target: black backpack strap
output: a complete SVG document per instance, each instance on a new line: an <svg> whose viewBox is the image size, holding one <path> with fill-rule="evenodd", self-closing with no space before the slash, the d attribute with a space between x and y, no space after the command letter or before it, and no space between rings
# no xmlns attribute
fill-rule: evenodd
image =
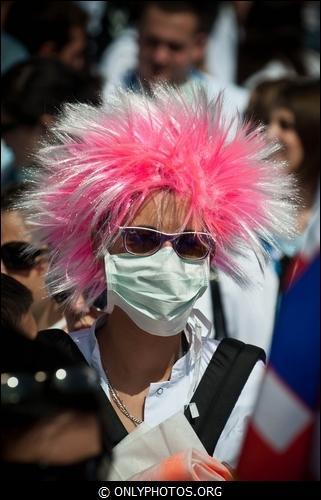
<svg viewBox="0 0 321 500"><path fill-rule="evenodd" d="M225 339L220 342L190 402L196 404L199 416L195 418L192 417L189 405L185 411L185 415L209 454L213 455L214 450L218 440L233 409L246 382L254 366L259 359L265 362L265 354L263 350L255 346L245 344L235 339Z"/></svg>
<svg viewBox="0 0 321 500"><path fill-rule="evenodd" d="M220 287L219 283L216 278L210 281L210 286L212 302L213 316L215 339L220 340L224 339L229 337L226 325L225 316L222 300Z"/></svg>
<svg viewBox="0 0 321 500"><path fill-rule="evenodd" d="M101 393L102 399L105 403L102 408L103 416L108 424L108 428L107 430L108 434L106 442L107 445L113 447L117 445L120 441L126 437L128 433L113 408L109 400L101 386L99 386ZM38 335L42 337L47 344L57 345L66 352L73 359L75 363L84 364L88 365L87 361L76 344L68 334L61 330L55 329L41 331Z"/></svg>

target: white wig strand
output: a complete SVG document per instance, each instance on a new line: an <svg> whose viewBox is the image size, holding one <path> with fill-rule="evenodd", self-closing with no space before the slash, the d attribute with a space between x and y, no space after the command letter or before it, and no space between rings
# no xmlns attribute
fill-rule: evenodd
<svg viewBox="0 0 321 500"><path fill-rule="evenodd" d="M51 131L51 137L44 142L37 156L43 172L33 181L34 185L23 204L29 215L29 220L41 244L48 245L51 255L48 280L52 293L70 292L73 299L83 292L91 303L107 286L101 257L119 233L119 226L128 224L137 210L150 195L159 191L170 191L189 201L189 215L199 220L216 241L216 253L211 262L242 284L246 284L248 280L238 261L238 256L253 250L260 262L267 256L262 240L273 246L278 236L293 237L295 213L295 194L292 178L286 172L285 165L271 158L278 145L269 143L261 126L253 130L238 118L228 124L222 117L222 97L209 101L203 88L196 87L192 96L186 97L181 90L165 86L157 86L153 99L146 95L137 95L121 89L101 109L82 104L66 105L63 113Z"/></svg>

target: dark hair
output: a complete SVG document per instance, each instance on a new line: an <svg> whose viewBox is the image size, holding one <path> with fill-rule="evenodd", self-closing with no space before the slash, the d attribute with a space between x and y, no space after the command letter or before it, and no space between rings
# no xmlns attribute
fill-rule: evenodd
<svg viewBox="0 0 321 500"><path fill-rule="evenodd" d="M10 329L15 328L20 329L19 325L22 318L29 311L33 301L33 299L31 291L18 281L8 275L1 273L1 328Z"/></svg>
<svg viewBox="0 0 321 500"><path fill-rule="evenodd" d="M70 39L70 31L72 27L78 26L85 29L88 19L87 13L80 8L75 2L69 1L53 1L39 2L14 2L8 14L5 24L5 31L23 43L32 55L37 54L42 45L48 41L53 41L57 50L61 50L64 46L68 44Z"/></svg>
<svg viewBox="0 0 321 500"><path fill-rule="evenodd" d="M289 78L282 78L284 79L272 80L266 80L260 83L252 90L249 102L244 114L244 119L251 121L255 126L262 123L266 125L268 123L271 110L280 91L288 82Z"/></svg>
<svg viewBox="0 0 321 500"><path fill-rule="evenodd" d="M261 1L259 2L253 2L243 26L244 36L239 46L238 65L238 74L237 81L240 85L249 77L261 69L269 62L276 59L295 69L296 73L302 76L306 74L305 63L302 51L304 39L303 10L305 1L284 1L280 2L272 1Z"/></svg>
<svg viewBox="0 0 321 500"><path fill-rule="evenodd" d="M22 198L25 192L27 192L30 187L27 182L23 184L16 184L12 186L4 192L1 196L1 213L13 210L16 210L20 199Z"/></svg>
<svg viewBox="0 0 321 500"><path fill-rule="evenodd" d="M25 433L44 418L51 418L66 410L74 410L86 413L94 413L99 420L102 431L102 438L105 448L110 454L110 442L108 436L108 423L104 412L105 400L98 381L80 353L76 357L73 351L63 339L68 334L57 330L44 331L39 333L36 339L32 340L25 337L15 328L5 329L1 327L1 384L6 382L5 374L19 377L19 385L24 392L20 399L14 400L10 397L6 396L5 391L1 391L2 400L0 434L1 447L10 446L11 440ZM66 384L59 389L54 387L55 374L60 368L66 371ZM35 376L36 372L44 372L47 380L35 387Z"/></svg>
<svg viewBox="0 0 321 500"><path fill-rule="evenodd" d="M1 326L1 373L21 374L22 378L28 374L32 375L40 371L52 373L61 368L70 368L77 364L71 356L57 345L48 341L39 333L37 338L32 340L22 335L19 329L14 327L6 328ZM14 433L18 431L24 432L39 420L45 416L54 416L61 408L73 406L73 402L64 401L64 404L61 404L53 398L44 396L39 400L31 392L30 397L30 401L24 400L15 404L8 405L2 404L1 419L1 441L7 441L7 437L4 429Z"/></svg>
<svg viewBox="0 0 321 500"><path fill-rule="evenodd" d="M51 59L33 58L12 67L2 78L2 108L5 113L24 124L35 125L43 114L56 115L65 102L83 102L95 105L100 104L100 78L76 71L57 60Z"/></svg>
<svg viewBox="0 0 321 500"><path fill-rule="evenodd" d="M37 372L43 372L53 376L58 369L73 370L90 369L80 353L76 358L68 343L63 342L63 336L68 334L59 330L51 330L39 332L37 337L32 340L20 334L20 330L14 327L8 328L1 327L1 373L20 374L22 378L28 375L34 376ZM86 411L91 409L98 408L99 398L99 386L93 386L92 391L88 385L82 390L81 377L79 373L79 385L72 388L67 398L63 393L56 395L50 392L42 394L40 398L37 394L30 393L30 401L28 398L23 401L10 405L6 409L6 414L16 415L18 420L24 415L23 420L32 422L40 417L53 415L58 411L63 409L72 408ZM90 375L88 381L85 371L84 382L91 381Z"/></svg>
<svg viewBox="0 0 321 500"><path fill-rule="evenodd" d="M142 2L142 19L146 11L151 7L156 7L164 12L173 13L183 13L187 12L195 15L197 19L197 32L210 33L218 11L218 2L212 2L200 3L192 1L150 1L148 2Z"/></svg>
<svg viewBox="0 0 321 500"><path fill-rule="evenodd" d="M75 360L71 354L60 346L56 339L56 330L52 330L44 332L40 332L36 339L32 340L21 335L18 329L14 328L7 329L1 327L1 353L2 357L1 364L1 373L5 372L10 373L16 372L21 373L35 373L39 371L54 371L63 367L71 367L79 365L79 360ZM48 336L53 331L53 340L48 340Z"/></svg>
<svg viewBox="0 0 321 500"><path fill-rule="evenodd" d="M316 190L318 184L320 173L320 80L299 78L294 80L290 80L282 86L275 101L274 108L279 107L287 108L294 114L295 120L295 128L302 143L304 151L304 160L298 173L299 179L303 184L308 184Z"/></svg>

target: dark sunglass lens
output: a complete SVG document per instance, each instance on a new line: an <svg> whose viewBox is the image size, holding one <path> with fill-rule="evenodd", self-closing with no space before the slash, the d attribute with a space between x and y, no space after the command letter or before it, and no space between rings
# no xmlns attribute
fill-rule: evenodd
<svg viewBox="0 0 321 500"><path fill-rule="evenodd" d="M27 269L33 267L35 262L35 258L41 254L41 250L37 250L27 243L23 242L10 242L1 246L1 258L3 262L8 269L16 270L20 270Z"/></svg>
<svg viewBox="0 0 321 500"><path fill-rule="evenodd" d="M176 250L180 257L187 259L191 259L196 260L205 258L209 252L209 247L207 243L205 238L201 239L197 234L187 233L181 235L175 240L175 244Z"/></svg>
<svg viewBox="0 0 321 500"><path fill-rule="evenodd" d="M127 229L125 235L126 233L125 241L126 247L128 251L134 254L141 255L147 255L152 253L159 247L161 239L160 234L156 232L143 229Z"/></svg>

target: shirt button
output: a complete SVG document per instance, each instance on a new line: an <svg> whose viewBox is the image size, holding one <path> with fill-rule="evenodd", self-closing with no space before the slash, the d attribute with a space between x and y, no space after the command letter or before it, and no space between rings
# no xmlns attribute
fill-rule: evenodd
<svg viewBox="0 0 321 500"><path fill-rule="evenodd" d="M163 388L159 388L156 392L158 396L161 396L163 392Z"/></svg>

